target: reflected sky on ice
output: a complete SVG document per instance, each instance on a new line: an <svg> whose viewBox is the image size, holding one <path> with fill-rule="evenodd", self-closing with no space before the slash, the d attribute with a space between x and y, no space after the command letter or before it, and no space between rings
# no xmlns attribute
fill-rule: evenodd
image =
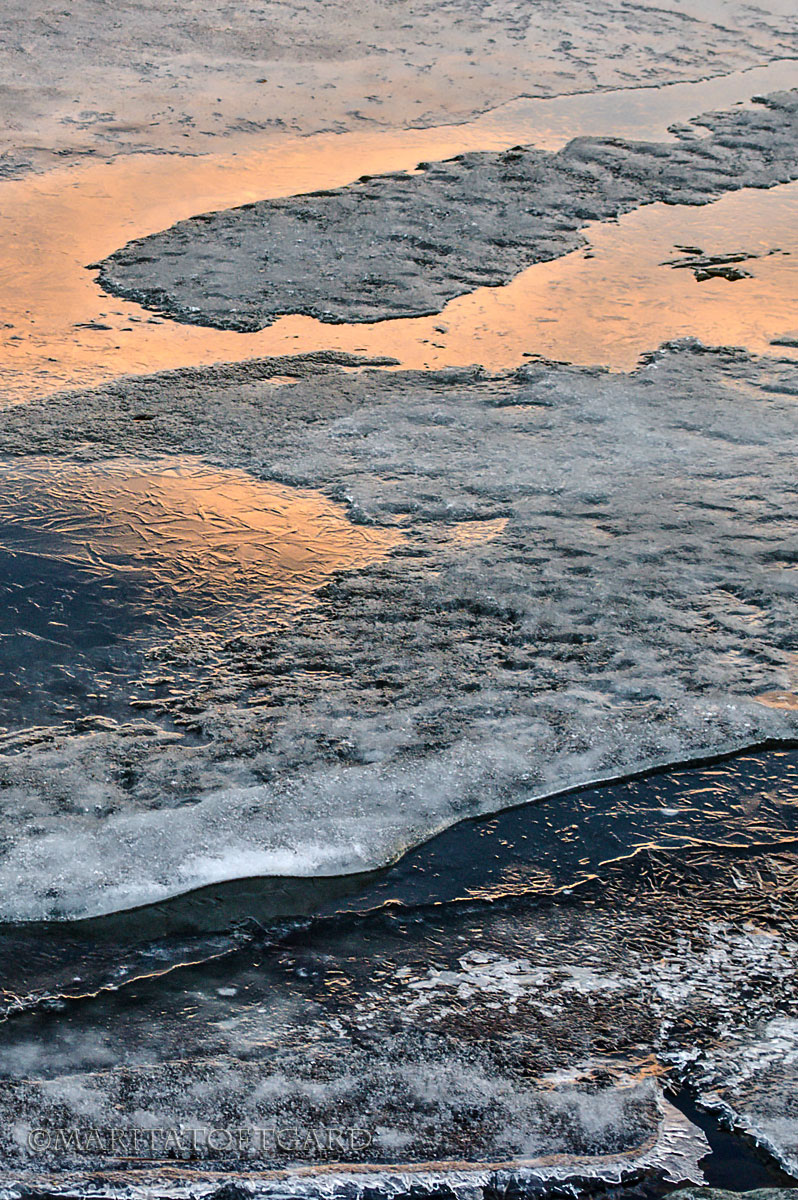
<svg viewBox="0 0 798 1200"><path fill-rule="evenodd" d="M0 614L0 725L85 714L118 714L124 699L118 693L141 670L140 645L130 639L167 632L182 620L215 616L248 604L250 629L269 617L284 616L307 599L334 571L366 565L384 556L403 537L399 532L353 525L340 506L311 491L261 483L242 472L217 470L189 457L143 461L121 458L98 464L60 463L36 457L0 465Z"/></svg>

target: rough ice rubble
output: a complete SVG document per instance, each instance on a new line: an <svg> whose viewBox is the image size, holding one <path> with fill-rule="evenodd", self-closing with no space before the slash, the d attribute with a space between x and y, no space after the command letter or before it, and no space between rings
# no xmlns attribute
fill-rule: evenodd
<svg viewBox="0 0 798 1200"><path fill-rule="evenodd" d="M688 942L683 945L684 956L690 955L690 973L670 954L657 964L657 978L652 980L661 1016L662 1058L676 1077L688 1085L704 1108L716 1114L728 1127L751 1138L789 1175L798 1177L798 1103L795 1096L798 1077L798 1027L795 990L798 949L794 925L786 921L783 933L759 926L755 918L741 925L709 921L704 952L695 956ZM698 1037L691 1044L679 1028L685 1013L696 1013L710 1036ZM744 892L753 885L743 879L737 882Z"/></svg>
<svg viewBox="0 0 798 1200"><path fill-rule="evenodd" d="M754 108L708 114L696 119L711 132L705 137L681 133L676 143L627 142L616 138L577 138L555 154L523 146L498 153L474 152L444 162L422 163L417 173L376 176L330 191L259 202L190 218L164 231L131 242L101 262L98 280L106 290L187 323L246 331L261 329L283 314L305 314L329 323L364 322L437 313L454 297L507 282L533 263L557 258L583 243L579 231L591 221L612 219L652 201L702 205L733 189L770 186L797 178L798 92L790 91L764 97Z"/></svg>
<svg viewBox="0 0 798 1200"><path fill-rule="evenodd" d="M742 1193L725 1189L705 1187L690 1187L671 1194L671 1200L734 1200ZM794 1200L794 1189L790 1187L781 1187L777 1188L760 1188L749 1190L742 1194L750 1200Z"/></svg>
<svg viewBox="0 0 798 1200"><path fill-rule="evenodd" d="M760 1020L744 1031L729 1029L719 1044L707 1052L685 1050L669 1055L669 1062L700 1096L702 1104L738 1132L746 1135L770 1154L789 1175L798 1177L798 1102L796 1098L796 1081L798 1077L798 1019L780 1013ZM792 960L784 959L784 972L795 970L795 947L793 943ZM761 962L752 958L748 968L754 972L761 967Z"/></svg>
<svg viewBox="0 0 798 1200"><path fill-rule="evenodd" d="M665 1102L644 1061L589 1055L590 1043L617 1026L619 1007L592 1019L582 997L559 992L557 971L550 972L542 987L525 989L523 1015L483 994L453 1009L445 994L431 997L432 1011L415 1009L404 971L372 981L373 966L344 933L343 944L327 933L318 944L281 954L282 963L243 962L233 974L237 996L220 998L212 979L176 977L156 1005L117 1006L110 997L111 1011L76 1012L56 1024L33 1073L26 1058L26 1030L11 1027L2 1058L6 1081L0 1085L3 1162L31 1183L39 1172L57 1166L63 1177L95 1168L79 1155L28 1155L27 1129L62 1122L69 1127L124 1122L125 1126L206 1125L222 1110L237 1125L356 1123L375 1130L374 1144L358 1162L375 1183L393 1175L461 1184L488 1178L499 1166L524 1181L585 1179L619 1182L640 1172L677 1180L702 1178L696 1162L707 1149L702 1135ZM486 959L498 975L503 965L499 953L467 953L462 970L473 979ZM404 936L404 956L412 959L411 975L423 979L425 948ZM339 968L341 951L356 976L343 993L328 984ZM304 999L289 990L297 953L306 984ZM256 1156L248 1169L289 1165L284 1154ZM143 1162L130 1182L151 1181L159 1172ZM541 1054L551 1066L571 1064L567 1073L540 1069ZM504 929L503 938L525 937L524 927ZM189 1030L181 1017L187 1003L195 1014ZM399 947L385 944L388 968ZM437 935L438 946L448 957L452 948ZM68 1027L76 1020L81 1033L76 1039ZM547 1013L566 1007L553 1022ZM195 1176L201 1163L184 1169Z"/></svg>
<svg viewBox="0 0 798 1200"><path fill-rule="evenodd" d="M180 451L286 484L315 487L346 504L355 521L403 528L408 542L385 563L338 577L288 630L260 626L229 640L224 629L168 640L154 653L186 682L167 714L201 736L190 744L160 730L155 697L152 721L80 735L67 729L22 733L1 760L4 853L0 865L3 917L83 916L156 900L222 878L260 872L333 874L377 865L464 815L652 764L672 762L796 733L797 712L757 704L757 694L795 690L795 364L680 344L628 377L540 363L497 378L474 372L345 374L317 360L256 364L138 379L5 413L0 452L80 457L83 461ZM461 552L450 533L453 523L506 517L501 536ZM216 681L192 683L196 667L212 650ZM270 373L296 375L290 389L269 384ZM133 403L153 420L129 422Z"/></svg>

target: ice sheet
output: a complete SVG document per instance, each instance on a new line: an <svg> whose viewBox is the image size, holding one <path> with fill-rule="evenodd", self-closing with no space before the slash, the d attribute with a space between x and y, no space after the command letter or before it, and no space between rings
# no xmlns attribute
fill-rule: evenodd
<svg viewBox="0 0 798 1200"><path fill-rule="evenodd" d="M406 539L381 565L340 575L318 594L318 604L286 628L264 621L228 640L212 640L214 676L195 681L210 652L207 636L167 636L152 657L185 683L170 699L152 695L146 723L15 738L2 759L5 852L0 863L0 891L5 919L82 916L149 902L224 878L262 873L335 874L377 866L459 818L575 784L795 734L795 481L794 464L795 364L687 345L670 348L630 377L542 364L500 378L471 373L345 373L312 361L271 363L132 381L7 413L0 448L18 455L26 449L105 460L113 453L190 453L285 484L317 488L346 503L351 518L369 528L401 529ZM465 520L507 521L493 540L466 546L453 533ZM164 716L193 732L188 742L158 725ZM153 420L130 423L131 403ZM268 379L295 373L290 389Z"/></svg>

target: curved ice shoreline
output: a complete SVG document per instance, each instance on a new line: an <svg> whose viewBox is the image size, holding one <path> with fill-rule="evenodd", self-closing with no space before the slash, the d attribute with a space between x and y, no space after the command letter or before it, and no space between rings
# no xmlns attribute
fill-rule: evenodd
<svg viewBox="0 0 798 1200"><path fill-rule="evenodd" d="M346 894L346 879L356 882L388 867L455 824L515 807L550 801L582 790L607 787L653 773L723 760L744 752L798 746L798 734L792 739L719 746L709 755L634 764L624 773L608 777L576 778L556 789L509 799L507 803L475 808L466 818L458 817L430 826L415 840L391 845L363 858L359 842L335 846L312 844L277 850L258 850L251 845L259 832L242 819L251 800L246 794L223 814L227 822L246 829L248 840L242 851L233 847L214 858L164 861L164 847L177 831L169 809L146 824L136 815L118 822L108 821L100 835L92 838L93 859L87 856L87 843L65 847L42 840L23 864L33 877L49 868L48 853L53 847L52 859L80 854L81 865L110 874L109 866L121 845L128 846L137 834L136 865L149 854L157 855L160 868L171 867L174 873L173 883L121 886L116 893L106 887L102 894L103 907L87 906L62 915L44 909L37 915L4 915L0 923L33 924L50 921L82 922L112 916L145 917L144 929L218 931L247 916L246 906L237 912L234 904L225 905L220 896L203 896L213 885L273 881L278 890L270 920L311 914L319 901L312 883L323 885L319 897L327 897L330 885ZM183 821L180 836L195 839L194 844L213 834L213 797L198 803L192 811L193 826ZM114 864L123 878L129 871L129 864L121 857ZM170 902L183 899L189 906L173 906ZM249 901L256 916L257 901ZM191 913L192 901L199 913ZM210 910L202 917L203 906ZM307 879L307 890L300 884Z"/></svg>
<svg viewBox="0 0 798 1200"><path fill-rule="evenodd" d="M190 745L151 722L76 735L59 732L22 736L2 759L4 855L0 863L3 920L73 919L148 903L218 880L256 874L339 874L378 866L462 817L643 768L796 737L797 710L757 702L756 695L795 692L794 454L795 364L683 344L665 350L629 377L541 363L498 378L472 372L348 374L315 361L288 360L134 380L6 413L0 452L100 458L181 451L292 485L313 486L346 503L354 519L409 530L413 542L379 565L337 577L303 618L281 633L264 628L222 644L219 685L192 690L191 667L208 648L196 639L164 645L162 655L187 681L184 697L169 712L201 736ZM499 516L508 518L504 532L489 543L457 549L450 526ZM288 389L269 380L287 371L297 379ZM153 419L130 423L131 404Z"/></svg>

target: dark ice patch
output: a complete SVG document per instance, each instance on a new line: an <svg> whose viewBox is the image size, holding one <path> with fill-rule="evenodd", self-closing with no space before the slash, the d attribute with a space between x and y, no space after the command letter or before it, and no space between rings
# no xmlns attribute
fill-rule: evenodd
<svg viewBox="0 0 798 1200"><path fill-rule="evenodd" d="M711 113L695 120L711 132L703 138L679 129L675 143L630 142L614 138L576 138L556 154L521 145L500 153L467 153L443 162L423 163L415 174L396 173L370 177L338 189L255 203L191 218L153 236L132 241L100 263L99 281L106 290L188 324L242 331L258 331L285 314L306 314L326 323L369 322L439 313L450 299L486 286L502 286L534 263L559 258L584 242L580 232L590 221L611 220L648 203L705 204L732 190L771 186L798 178L798 91L763 97L754 109Z"/></svg>

